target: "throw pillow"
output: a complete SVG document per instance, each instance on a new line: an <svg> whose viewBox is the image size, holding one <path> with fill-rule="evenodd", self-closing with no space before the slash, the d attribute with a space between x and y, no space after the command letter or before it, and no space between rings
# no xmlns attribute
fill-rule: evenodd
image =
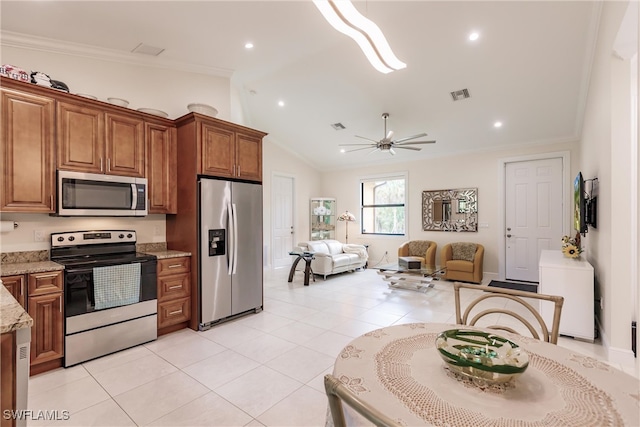
<svg viewBox="0 0 640 427"><path fill-rule="evenodd" d="M473 262L475 256L476 248L477 250L477 245L473 243L452 243L452 260L464 260L468 261Z"/></svg>
<svg viewBox="0 0 640 427"><path fill-rule="evenodd" d="M417 241L409 241L409 256L414 256L425 257L426 252L429 247L431 243L430 241L424 241L421 240Z"/></svg>

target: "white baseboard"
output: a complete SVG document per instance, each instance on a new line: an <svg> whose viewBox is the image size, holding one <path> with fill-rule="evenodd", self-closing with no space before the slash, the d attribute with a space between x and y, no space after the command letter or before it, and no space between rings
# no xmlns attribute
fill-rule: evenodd
<svg viewBox="0 0 640 427"><path fill-rule="evenodd" d="M612 364L618 364L627 367L635 367L635 358L632 350L621 348L611 346L609 338L607 334L603 332L603 328L596 317L596 323L601 341L607 355L607 360Z"/></svg>

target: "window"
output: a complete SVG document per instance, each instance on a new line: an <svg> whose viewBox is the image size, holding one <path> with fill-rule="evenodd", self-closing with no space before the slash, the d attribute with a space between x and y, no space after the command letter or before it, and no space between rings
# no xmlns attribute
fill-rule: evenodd
<svg viewBox="0 0 640 427"><path fill-rule="evenodd" d="M406 176L396 176L380 177L368 179L362 179L360 184L361 188L361 230L362 234L401 235L405 235L406 213L405 201L406 187Z"/></svg>

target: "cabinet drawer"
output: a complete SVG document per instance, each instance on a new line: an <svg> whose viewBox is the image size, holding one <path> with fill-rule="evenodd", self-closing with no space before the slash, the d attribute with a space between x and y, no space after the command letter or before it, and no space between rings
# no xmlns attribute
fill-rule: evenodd
<svg viewBox="0 0 640 427"><path fill-rule="evenodd" d="M63 280L62 271L57 271L53 272L33 273L28 274L28 293L29 297L39 295L43 295L55 292L59 292L63 291Z"/></svg>
<svg viewBox="0 0 640 427"><path fill-rule="evenodd" d="M190 295L190 273L183 273L175 275L167 276L158 278L158 300L161 302L186 297Z"/></svg>
<svg viewBox="0 0 640 427"><path fill-rule="evenodd" d="M180 257L178 258L170 258L166 259L158 260L157 267L157 276L159 277L176 274L188 272L190 271L190 257Z"/></svg>
<svg viewBox="0 0 640 427"><path fill-rule="evenodd" d="M182 298L161 303L158 304L158 328L162 328L168 326L186 321L190 319L190 297Z"/></svg>

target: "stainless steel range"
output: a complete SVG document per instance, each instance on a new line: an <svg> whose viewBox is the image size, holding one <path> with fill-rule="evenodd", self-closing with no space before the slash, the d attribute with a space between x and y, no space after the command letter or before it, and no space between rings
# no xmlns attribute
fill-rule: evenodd
<svg viewBox="0 0 640 427"><path fill-rule="evenodd" d="M68 367L85 361L157 339L157 310L156 257L136 252L136 232L132 230L104 230L55 233L51 233L51 260L64 265L65 310L65 349L64 366Z"/></svg>

